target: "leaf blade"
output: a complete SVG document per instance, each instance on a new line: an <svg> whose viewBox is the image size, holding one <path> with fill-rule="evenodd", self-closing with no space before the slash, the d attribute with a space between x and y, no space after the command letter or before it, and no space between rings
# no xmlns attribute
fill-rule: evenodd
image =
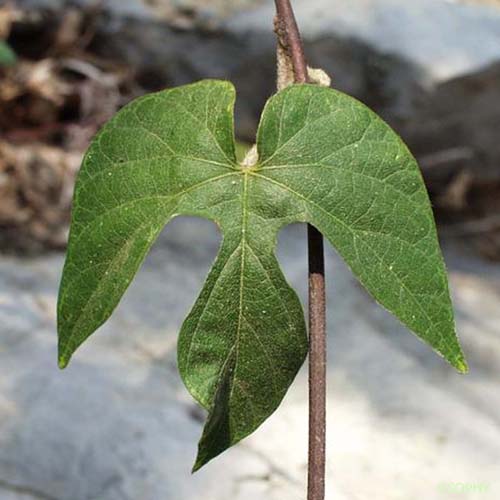
<svg viewBox="0 0 500 500"><path fill-rule="evenodd" d="M122 110L103 128L93 141L83 161L76 185L68 250L58 300L59 366L64 369L74 352L112 313L162 228L176 214L178 209L194 191L204 192L211 183L234 175L234 145L230 142L221 146L218 140L217 123L202 125L209 107L219 122L224 123L224 129L232 131L233 121L234 87L224 82L205 81L181 89L169 90L137 99ZM170 113L172 109L178 109L182 105L192 107L179 117ZM192 129L195 125L196 129L195 139L201 158L193 154ZM190 123L191 127L176 128L176 123ZM216 93L219 98L217 105L211 102ZM233 162L228 161L233 154Z"/></svg>
<svg viewBox="0 0 500 500"><path fill-rule="evenodd" d="M194 471L256 429L278 407L306 356L307 344L304 317L299 300L284 278L275 256L277 234L282 227L293 222L307 222L317 227L338 250L360 281L376 299L461 371L467 368L456 337L446 275L428 197L416 162L394 132L362 104L336 91L308 85L290 87L271 99L265 107L258 133L259 164L245 169L236 163L233 126L234 88L225 82L207 81L141 98L122 110L93 141L78 178L68 252L58 302L58 324L61 368L66 365L75 349L109 317L163 226L178 214L201 216L217 223L223 234L221 249L200 295L182 326L178 347L179 367L184 383L195 399L209 412L200 443Z"/></svg>
<svg viewBox="0 0 500 500"><path fill-rule="evenodd" d="M307 338L301 305L295 293L286 282L274 255L276 226L264 227L256 222L249 193L252 189L250 176L244 173L240 182L241 194L239 224L230 217L221 217L224 238L221 250L197 302L182 327L178 347L179 371L188 390L209 413L199 446L198 456L193 470L197 470L213 458L251 433L276 410L304 360L307 350Z"/></svg>
<svg viewBox="0 0 500 500"><path fill-rule="evenodd" d="M430 204L416 161L398 136L376 115L356 100L332 89L304 85L290 87L271 99L265 107L258 134L258 144L261 166L254 175L286 192L303 205L301 220L316 226L339 252L357 277L374 298L444 357L459 371L465 372L467 368L456 334L444 263L442 258Z"/></svg>

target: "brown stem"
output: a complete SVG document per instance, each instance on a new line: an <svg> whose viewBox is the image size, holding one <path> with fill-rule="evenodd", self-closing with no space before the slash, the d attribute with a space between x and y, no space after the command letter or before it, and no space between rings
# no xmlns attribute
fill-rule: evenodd
<svg viewBox="0 0 500 500"><path fill-rule="evenodd" d="M326 311L323 238L320 232L312 226L308 224L309 282L309 436L308 477L308 500L324 500L325 490L325 453L326 431ZM308 82L307 67L302 42L291 4L289 0L275 0L277 12L276 30L281 44L287 51L292 61L296 83L304 83Z"/></svg>
<svg viewBox="0 0 500 500"><path fill-rule="evenodd" d="M308 81L307 70L307 66L302 41L291 4L289 0L275 0L277 15L279 41L283 44L288 51L292 61L296 83L305 83Z"/></svg>
<svg viewBox="0 0 500 500"><path fill-rule="evenodd" d="M308 481L308 500L323 500L325 493L325 452L326 430L326 311L323 238L321 234L314 226L308 225L309 280L309 434Z"/></svg>

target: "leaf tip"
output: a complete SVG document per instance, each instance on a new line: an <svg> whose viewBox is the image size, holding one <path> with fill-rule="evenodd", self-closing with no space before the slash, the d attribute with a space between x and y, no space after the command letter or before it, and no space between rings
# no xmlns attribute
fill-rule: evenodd
<svg viewBox="0 0 500 500"><path fill-rule="evenodd" d="M469 368L467 363L463 357L458 359L457 359L454 365L458 372L462 374L466 374L469 372Z"/></svg>
<svg viewBox="0 0 500 500"><path fill-rule="evenodd" d="M207 462L207 460L201 457L199 453L192 468L191 473L193 474L200 470Z"/></svg>
<svg viewBox="0 0 500 500"><path fill-rule="evenodd" d="M61 344L59 344L58 351L58 365L59 369L63 370L67 367L71 358L71 354L68 356L66 351L63 349Z"/></svg>
<svg viewBox="0 0 500 500"><path fill-rule="evenodd" d="M221 449L212 449L204 440L205 434L201 439L198 445L198 450L195 462L192 468L192 475L198 471L230 446L230 445L225 446Z"/></svg>
<svg viewBox="0 0 500 500"><path fill-rule="evenodd" d="M59 369L63 370L64 369L68 366L69 360L61 356L59 356L58 361L58 365Z"/></svg>

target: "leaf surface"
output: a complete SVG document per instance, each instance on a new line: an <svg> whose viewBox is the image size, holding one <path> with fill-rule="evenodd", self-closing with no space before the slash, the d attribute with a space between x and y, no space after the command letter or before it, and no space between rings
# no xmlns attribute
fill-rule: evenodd
<svg viewBox="0 0 500 500"><path fill-rule="evenodd" d="M252 167L242 167L236 162L233 129L234 88L227 82L205 81L137 99L117 114L99 133L86 154L76 185L70 239L58 304L59 361L64 368L77 347L110 316L160 231L169 220L179 214L202 216L215 222L223 233L221 248L200 295L182 327L178 347L179 370L190 393L209 413L200 443L196 469L255 430L278 406L306 356L307 342L303 312L295 292L288 285L275 258L276 236L282 227L295 221L312 223L333 244L361 282L376 299L459 370L467 370L456 336L447 280L428 197L417 164L397 135L379 118L359 102L339 92L310 85L291 86L267 101L258 132L259 163Z"/></svg>
<svg viewBox="0 0 500 500"><path fill-rule="evenodd" d="M268 102L258 131L259 169L254 174L261 184L261 191L272 189L294 200L294 208L302 207L300 220L310 223L320 230L341 255L360 281L376 300L391 312L460 371L468 370L457 339L445 267L440 249L431 207L423 180L416 161L398 135L373 112L356 100L332 89L309 86L294 86L282 92Z"/></svg>

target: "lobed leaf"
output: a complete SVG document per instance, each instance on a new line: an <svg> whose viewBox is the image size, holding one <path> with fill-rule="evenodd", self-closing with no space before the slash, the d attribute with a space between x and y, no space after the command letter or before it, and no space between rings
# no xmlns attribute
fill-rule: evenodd
<svg viewBox="0 0 500 500"><path fill-rule="evenodd" d="M76 187L69 244L58 303L59 365L64 368L74 352L111 314L163 226L178 214L197 215L214 221L224 234L219 254L196 303L182 326L178 347L179 371L190 393L209 412L194 470L251 433L277 408L307 355L307 341L303 312L295 292L288 285L274 256L277 234L282 227L296 221L312 223L333 244L361 282L376 299L460 371L467 369L456 335L447 280L428 197L417 164L398 136L363 104L337 91L309 85L291 86L270 99L262 115L257 141L259 164L244 168L236 162L233 129L234 88L227 82L205 81L137 99L117 114L95 138L84 159Z"/></svg>

